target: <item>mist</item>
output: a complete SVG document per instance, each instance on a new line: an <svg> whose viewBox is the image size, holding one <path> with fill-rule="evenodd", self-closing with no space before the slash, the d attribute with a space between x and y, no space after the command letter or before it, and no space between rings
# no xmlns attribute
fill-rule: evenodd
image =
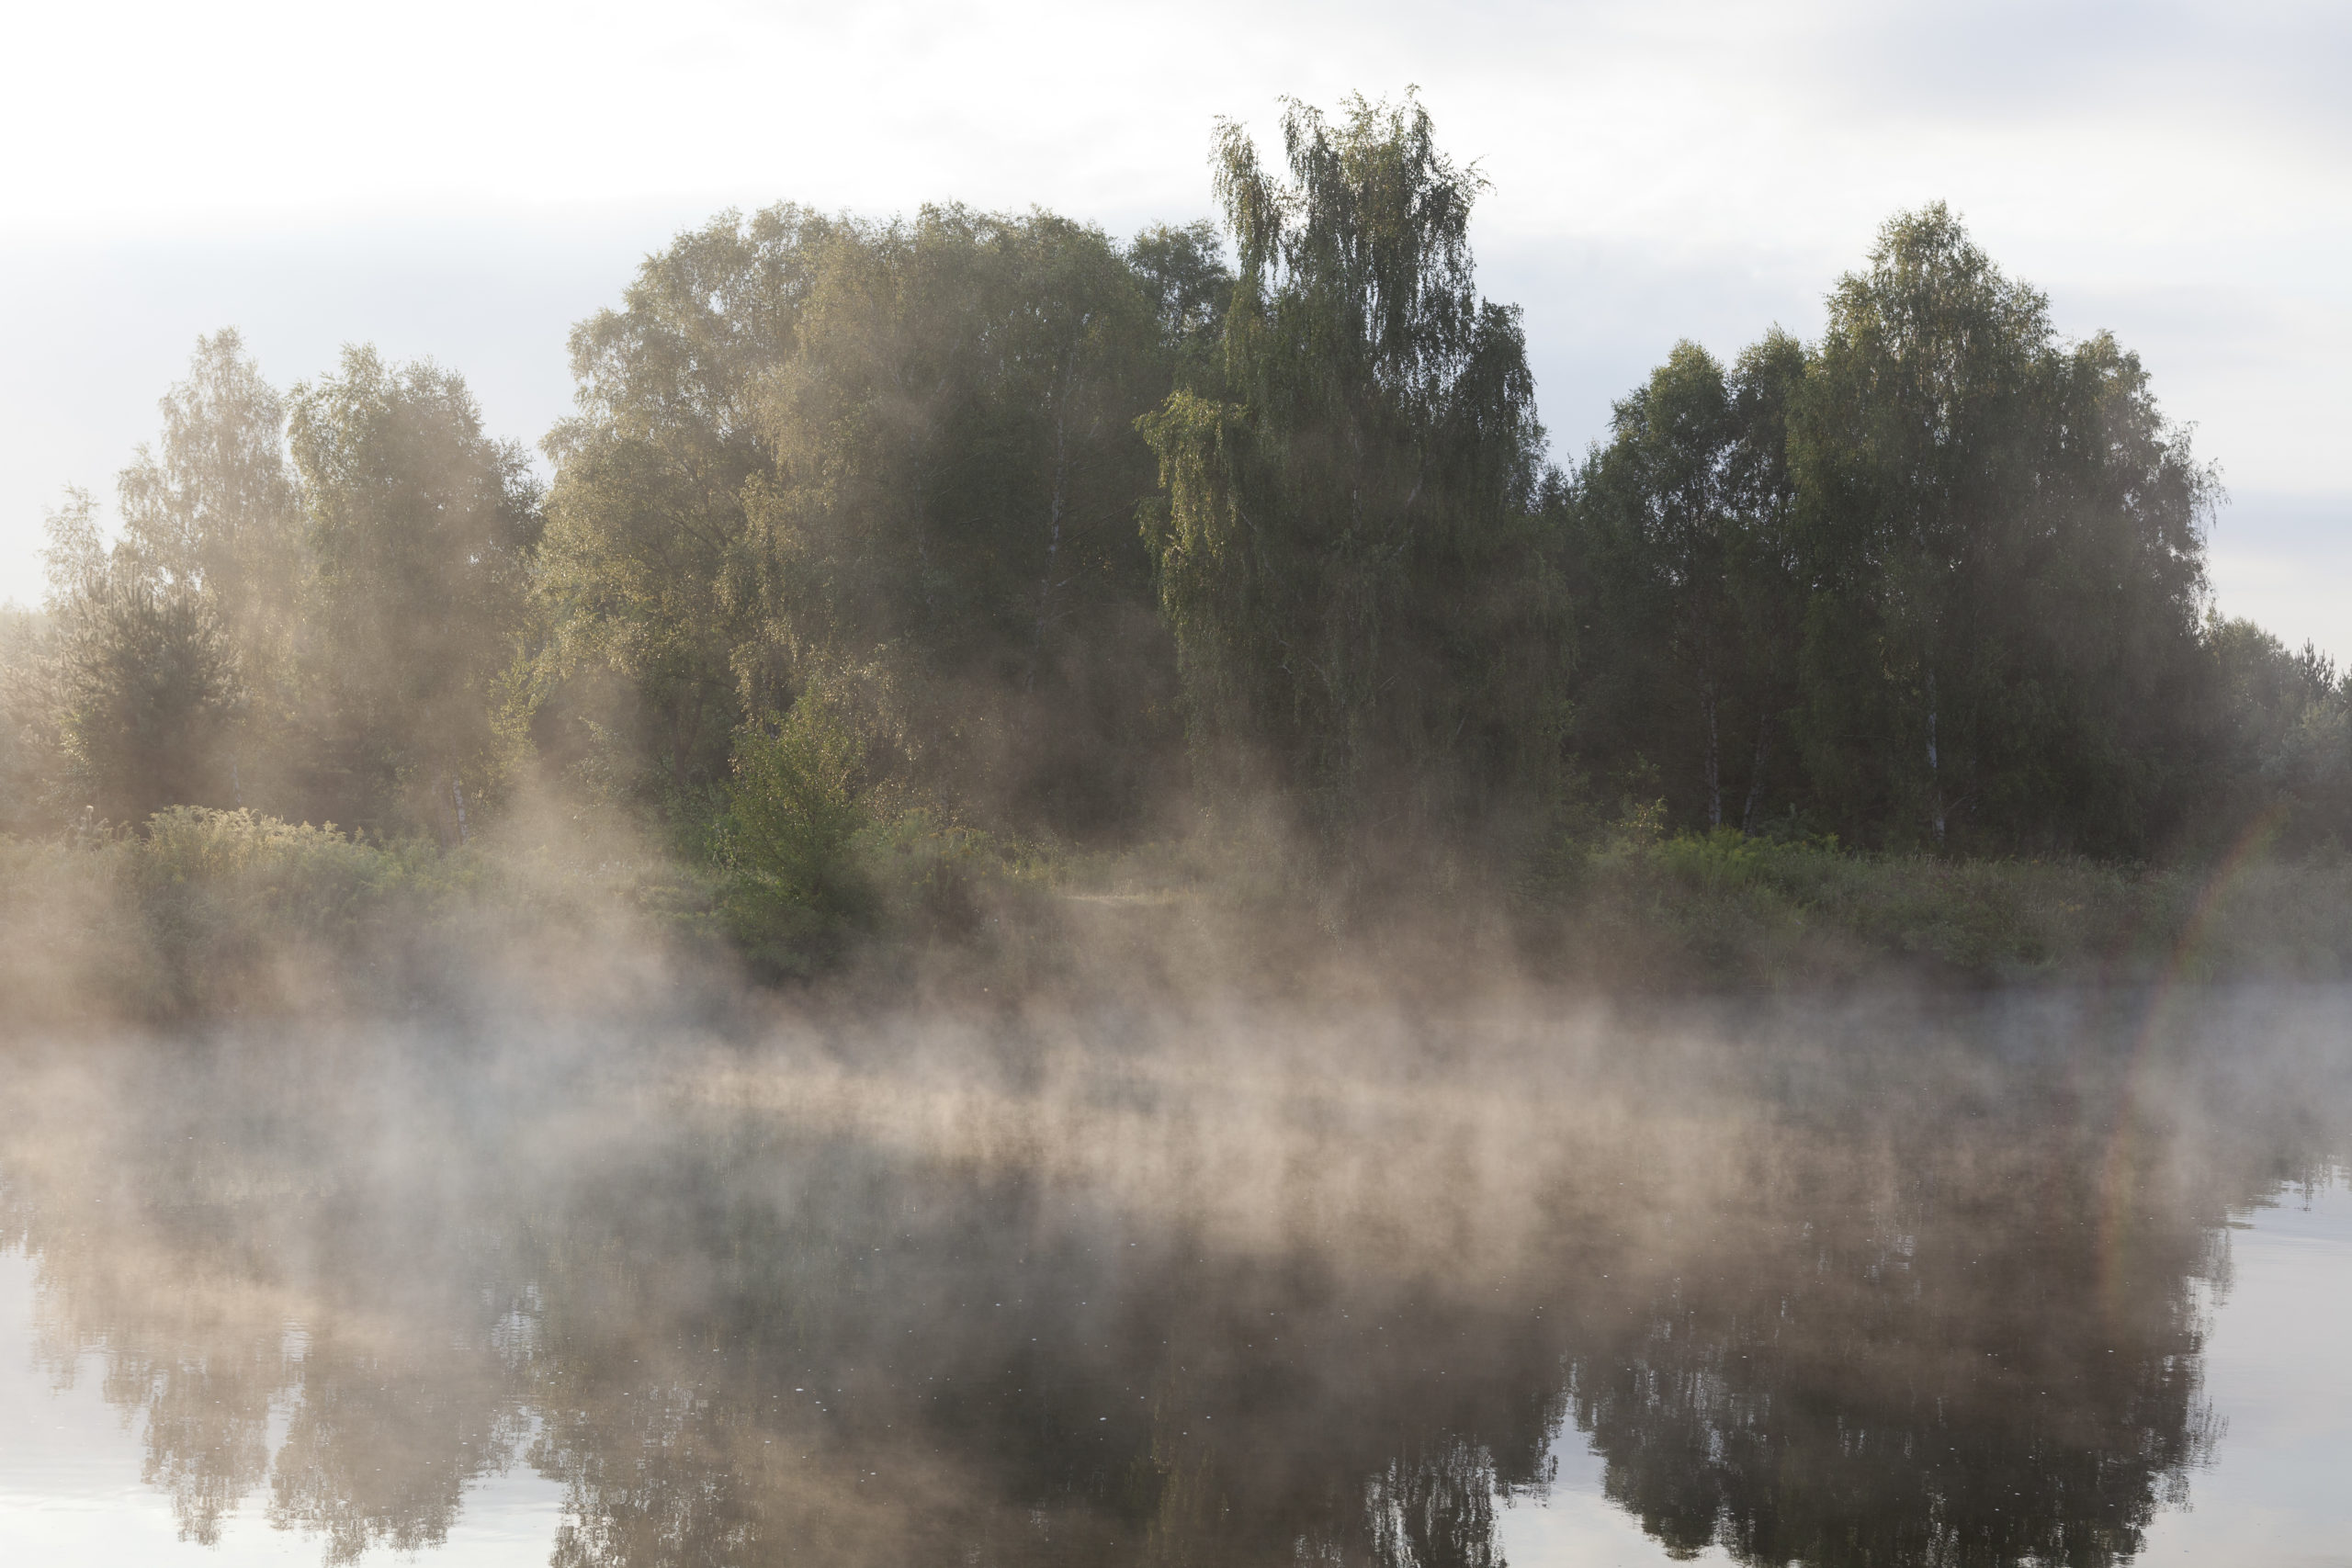
<svg viewBox="0 0 2352 1568"><path fill-rule="evenodd" d="M562 1488L555 1561L1292 1561L1300 1540L1337 1562L1490 1562L1512 1508L1542 1506L1564 1440L1599 1452L1607 1495L1664 1548L1773 1562L1898 1561L1962 1546L1994 1560L2124 1561L2226 1438L2195 1370L2230 1279L2230 1219L2280 1189L2334 1181L2345 1157L2341 991L2199 999L2045 998L1923 1011L1914 1003L1627 1010L1490 1002L1475 1016L1402 1018L1393 1006L953 1020L930 1010L771 1022L750 1043L643 1024L465 1032L386 1026L17 1052L6 1151L11 1237L39 1260L40 1359L56 1380L101 1379L190 1542L235 1541L241 1506L305 1536L331 1562L435 1545L484 1477L526 1466Z"/></svg>
<svg viewBox="0 0 2352 1568"><path fill-rule="evenodd" d="M1470 217L1490 187L1412 95L1287 106L1278 143L1221 122L1207 185L1221 217L1108 228L1035 207L719 210L614 278L568 339L572 408L531 447L499 433L461 367L357 344L281 387L233 326L203 335L106 502L74 490L47 516L44 602L0 620L0 1244L21 1261L39 1401L100 1400L138 1441L135 1481L182 1552L229 1559L289 1540L330 1563L447 1551L503 1486L536 1485L555 1523L520 1559L570 1564L834 1562L1484 1564L1529 1560L1581 1497L1632 1551L1758 1563L2129 1562L2200 1498L2234 1551L2265 1527L2228 1484L2237 1386L2205 1374L2248 1247L2285 1203L2339 1216L2352 1110L2352 676L2214 604L2207 555L2222 479L2136 351L2003 265L1943 202L1896 209L1833 276L1819 334L1674 344L1576 455L1544 425L1525 316L1480 274ZM2297 1495L2295 1519L2322 1540L2341 1503Z"/></svg>

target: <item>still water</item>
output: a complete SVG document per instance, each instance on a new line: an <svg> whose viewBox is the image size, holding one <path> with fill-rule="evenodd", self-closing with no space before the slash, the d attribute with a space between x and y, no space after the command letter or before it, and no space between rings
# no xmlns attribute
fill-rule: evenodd
<svg viewBox="0 0 2352 1568"><path fill-rule="evenodd" d="M112 1562L1389 1564L2352 1562L2352 993L2312 991L1759 1005L1634 1014L1528 1001L1476 1016L1203 1007L1180 1017L923 1016L852 1029L783 1024L724 1043L677 1031L352 1026L196 1040L17 1043L0 1066L0 1562Z"/></svg>

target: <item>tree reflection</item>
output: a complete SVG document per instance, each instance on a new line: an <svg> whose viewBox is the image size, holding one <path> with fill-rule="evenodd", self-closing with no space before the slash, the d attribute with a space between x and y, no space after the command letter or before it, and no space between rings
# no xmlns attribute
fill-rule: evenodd
<svg viewBox="0 0 2352 1568"><path fill-rule="evenodd" d="M2220 1207L2178 1209L2143 1232L2124 1279L2103 1278L2097 1227L2103 1193L2092 1150L2041 1147L2023 1130L2008 1150L1979 1141L1917 1145L1890 1199L1822 1184L1802 1210L1756 1203L1721 1214L1687 1275L1595 1330L1574 1357L1570 1411L1606 1461L1605 1489L1672 1551L1692 1553L1718 1542L1741 1561L1760 1563L2112 1563L2135 1553L2153 1512L2211 1450L2216 1433L2197 1390L2201 1329L2194 1282L2215 1277Z"/></svg>
<svg viewBox="0 0 2352 1568"><path fill-rule="evenodd" d="M1157 1211L1023 1156L985 1161L648 1087L484 1104L492 1086L470 1068L289 1077L266 1054L151 1077L140 1055L19 1074L28 1114L0 1137L9 1233L39 1259L46 1356L62 1378L95 1351L107 1397L143 1425L147 1481L170 1494L186 1537L210 1543L241 1501L320 1538L329 1562L442 1542L472 1481L523 1461L564 1486L560 1568L750 1562L1498 1565L1498 1501L1544 1490L1556 1442L1589 1440L1604 1461L1606 1493L1678 1556L1717 1545L1748 1563L2100 1564L2122 1561L2217 1438L2198 1389L2203 1301L2226 1276L2225 1212L2278 1177L2280 1136L2256 1117L2235 1142L2149 1122L2120 1177L2113 1075L1994 1062L1894 1077L1829 1058L1760 1072L1752 1055L1702 1110L1620 1083L1608 1112L1579 1120L1562 1081L1413 1097L1427 1122L1474 1113L1481 1137L1507 1140L1515 1240L1435 1250L1325 1202L1309 1235L1243 1245L1205 1209ZM1394 1149L1408 1177L1462 1182L1460 1126ZM1208 1091L1159 1101L1161 1117L1221 1114Z"/></svg>

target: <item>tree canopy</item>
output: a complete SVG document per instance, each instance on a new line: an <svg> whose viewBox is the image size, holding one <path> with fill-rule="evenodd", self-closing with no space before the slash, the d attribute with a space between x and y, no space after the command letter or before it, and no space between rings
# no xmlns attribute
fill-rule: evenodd
<svg viewBox="0 0 2352 1568"><path fill-rule="evenodd" d="M1428 112L1413 99L1286 107L1274 164L1241 125L1218 125L1211 166L1223 221L1154 225L1125 243L1070 218L937 206L887 220L780 206L682 232L571 339L578 408L544 440L545 491L524 448L494 437L458 374L357 348L281 398L232 331L206 338L118 484L119 536L78 491L51 517L49 604L0 627L10 822L19 831L209 804L447 840L533 778L639 810L692 852L773 861L774 880L854 906L830 857L879 810L1077 843L1117 843L1237 815L1295 835L1306 874L1342 889L1510 869L1611 818L1954 853L2162 854L2271 821L2306 845L2352 832L2352 694L2332 663L2210 613L2203 542L2221 494L2135 355L2107 333L2062 337L2046 297L2000 270L1942 205L1894 215L1806 342L1777 328L1729 356L1685 341L1615 406L1604 438L1565 470L1551 464L1518 311L1478 293L1470 224L1484 176L1443 152Z"/></svg>
<svg viewBox="0 0 2352 1568"><path fill-rule="evenodd" d="M1476 296L1467 220L1481 179L1439 152L1429 116L1417 103L1381 107L1355 98L1336 121L1295 103L1283 122L1288 179L1268 173L1241 126L1220 128L1216 181L1240 265L1223 334L1222 385L1179 389L1144 422L1168 495L1146 523L1200 762L1288 797L1330 854L1362 858L1374 833L1400 842L1491 827L1544 798L1555 750L1556 687L1563 667L1542 529L1533 509L1544 445L1518 312Z"/></svg>

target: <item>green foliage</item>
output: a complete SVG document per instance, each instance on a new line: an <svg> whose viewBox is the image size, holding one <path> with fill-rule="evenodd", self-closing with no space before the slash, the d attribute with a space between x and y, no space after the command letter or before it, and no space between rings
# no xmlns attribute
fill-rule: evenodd
<svg viewBox="0 0 2352 1568"><path fill-rule="evenodd" d="M924 938L963 941L977 935L987 894L1020 875L1020 868L1011 849L986 832L953 822L931 808L918 807L883 817L863 834L857 846L892 927Z"/></svg>
<svg viewBox="0 0 2352 1568"><path fill-rule="evenodd" d="M2215 668L2198 628L2204 585L2202 525L2216 491L2155 405L2141 364L2103 333L2071 346L2056 339L2042 296L2002 275L1944 208L1935 205L1889 221L1865 271L1844 277L1830 297L1827 332L1811 350L1775 332L1726 372L1688 343L1614 413L1611 443L1594 453L1557 507L1582 626L1575 750L1588 773L1632 789L1653 765L1679 824L1754 827L1791 818L1885 847L1928 845L1976 852L2140 853L2175 840L2214 798L2223 744L2212 722Z"/></svg>
<svg viewBox="0 0 2352 1568"><path fill-rule="evenodd" d="M213 931L305 931L324 937L345 933L366 914L394 897L434 901L465 891L470 880L430 846L417 840L373 841L320 826L292 824L243 810L226 811L183 806L158 812L124 842L125 872L147 908L194 935Z"/></svg>
<svg viewBox="0 0 2352 1568"><path fill-rule="evenodd" d="M49 519L50 614L59 631L46 652L52 734L60 770L51 790L115 820L135 820L171 803L218 799L230 788L223 761L228 732L243 705L231 646L209 604L188 582L163 580L125 547L108 550L98 542L90 498L77 494Z"/></svg>
<svg viewBox="0 0 2352 1568"><path fill-rule="evenodd" d="M446 857L428 843L376 841L243 811L183 806L158 812L139 828L78 835L39 854L21 845L4 873L11 897L58 914L82 910L85 930L15 933L40 960L32 966L84 975L83 1006L95 995L131 1016L212 1015L338 999L371 980L401 970L407 950L435 931L482 907L487 887L480 863Z"/></svg>
<svg viewBox="0 0 2352 1568"><path fill-rule="evenodd" d="M910 783L1015 819L1080 831L1133 824L1148 804L1153 765L1171 733L1167 647L1150 615L1149 570L1131 522L1153 473L1133 418L1165 393L1177 364L1215 310L1222 265L1196 231L1153 230L1128 257L1098 231L1043 213L1018 220L937 207L907 223L866 224L781 208L689 234L645 266L623 310L584 322L572 343L582 412L548 442L559 465L542 580L568 683L564 700L681 789L716 781L743 717L781 707L807 683L858 682L900 731L922 737L899 759Z"/></svg>
<svg viewBox="0 0 2352 1568"><path fill-rule="evenodd" d="M1777 331L1743 355L1730 374L1697 344L1682 343L1645 385L1615 406L1611 444L1589 460L1572 503L1559 506L1583 631L1573 746L1586 768L1631 789L1645 785L1639 771L1653 758L1666 761L1661 782L1679 820L1754 827L1787 796L1790 712L1797 699L1795 639L1803 618L1803 583L1790 528L1793 492L1784 456L1789 409L1803 393L1806 362L1803 347Z"/></svg>
<svg viewBox="0 0 2352 1568"><path fill-rule="evenodd" d="M2187 865L2260 836L2314 863L2290 906L2333 909L2324 865L2352 840L2352 683L2247 624L2205 619L2204 528L2220 491L2155 403L2147 370L2109 335L2062 341L2041 294L2002 273L1941 205L1894 217L1810 345L1777 330L1727 362L1688 341L1625 399L1573 476L1548 469L1518 313L1478 296L1467 226L1483 179L1448 158L1411 97L1284 113L1280 169L1225 123L1213 159L1225 224L1154 225L1124 245L1084 222L941 206L883 221L779 207L682 233L571 340L579 407L544 444L557 472L544 503L519 447L493 438L457 375L350 348L332 374L278 398L232 332L205 338L119 484L119 538L80 491L51 519L45 607L0 615L0 829L90 846L164 953L207 953L205 931L338 931L368 910L519 909L532 879L454 895L474 837L545 790L673 847L616 898L670 931L727 930L761 966L797 974L904 933L978 942L1055 865L1182 864L1182 892L1344 924L1387 896L1411 908L1521 880L1537 907L1608 938L1717 955L1724 974L1838 973L1894 954L1973 976L2146 959L2141 931L2178 931L2186 874L2120 870L2175 854ZM2319 919L2277 939L2297 953L2334 953Z"/></svg>
<svg viewBox="0 0 2352 1568"><path fill-rule="evenodd" d="M1146 513L1162 612L1177 642L1197 769L1232 783L1266 781L1299 812L1338 867L1360 869L1379 843L1455 838L1505 822L1544 797L1554 760L1560 643L1540 534L1530 513L1543 444L1517 312L1477 299L1467 237L1468 209L1481 181L1440 153L1425 110L1351 100L1340 122L1293 104L1283 121L1288 181L1267 174L1242 128L1227 123L1216 148L1216 183L1239 256L1239 280L1224 323L1224 390L1179 389L1140 426L1159 457L1166 505Z"/></svg>
<svg viewBox="0 0 2352 1568"><path fill-rule="evenodd" d="M830 692L805 693L781 722L742 730L728 789L729 808L714 831L715 856L727 876L721 907L736 942L759 968L775 975L805 975L839 957L852 936L891 933L923 939L968 940L980 925L984 888L1015 874L1011 854L993 836L956 822L933 806L910 803L875 773L876 743Z"/></svg>
<svg viewBox="0 0 2352 1568"><path fill-rule="evenodd" d="M286 761L301 747L295 723L300 700L294 646L307 610L308 560L302 547L299 499L283 457L284 409L232 330L198 339L187 378L160 400L164 426L156 447L141 446L117 481L123 533L111 549L99 544L93 507L81 497L53 522L51 561L52 618L57 629L60 750L70 784L57 804L71 813L87 803L123 821L175 803L301 805L286 778Z"/></svg>
<svg viewBox="0 0 2352 1568"><path fill-rule="evenodd" d="M2329 977L2352 964L2352 876L2342 864L2267 862L2149 869L2079 858L1953 860L1923 853L1852 852L1831 840L1774 840L1723 829L1660 835L1654 812L1635 813L1600 840L1562 846L1526 889L1538 961L1615 986L1786 987L1926 978L1991 984L2058 977L2140 983L2171 975L2190 978Z"/></svg>
<svg viewBox="0 0 2352 1568"><path fill-rule="evenodd" d="M460 850L419 834L392 839L288 822L255 812L183 807L158 813L142 824L89 828L42 840L0 839L0 987L26 1015L70 1024L92 1020L161 1021L232 1014L322 1012L348 1006L401 1010L462 1002L469 985L499 963L574 972L583 950L651 968L675 954L712 957L724 925L713 880L659 856L631 852L621 826L563 820L520 829L511 821ZM572 972L569 988L615 978Z"/></svg>
<svg viewBox="0 0 2352 1568"><path fill-rule="evenodd" d="M164 435L120 474L121 536L107 543L92 499L77 491L50 521L49 600L41 633L10 650L6 699L18 751L39 753L46 775L24 827L60 825L87 809L128 822L171 805L252 806L290 818L337 818L391 832L424 828L462 839L468 790L478 808L514 775L535 690L516 675L533 636L527 593L537 500L518 449L489 440L460 379L427 365L388 369L368 349L347 350L340 376L296 390L288 465L288 412L230 331L199 340L188 378L163 399Z"/></svg>
<svg viewBox="0 0 2352 1568"><path fill-rule="evenodd" d="M159 400L164 424L156 446L141 446L118 479L125 551L144 577L162 584L200 593L223 628L243 679L255 687L272 688L284 679L303 585L300 501L284 458L285 408L232 329L198 339L187 378Z"/></svg>
<svg viewBox="0 0 2352 1568"><path fill-rule="evenodd" d="M305 502L316 583L308 637L313 744L306 801L311 810L364 823L425 822L461 839L469 784L477 802L505 782L513 763L499 710L513 689L503 677L525 649L529 565L540 525L537 491L520 447L490 439L462 379L426 362L388 368L369 348L347 348L338 375L294 390L289 438Z"/></svg>
<svg viewBox="0 0 2352 1568"><path fill-rule="evenodd" d="M2068 349L2056 341L2041 295L2002 276L1939 204L1890 220L1865 272L1841 280L1789 435L1801 538L1812 595L1805 633L1802 741L1817 810L1883 841L1946 841L1954 832L1973 846L2129 852L2154 842L2179 822L2194 796L2203 702L2197 615L2204 583L2200 525L2213 483L2155 409L2140 363L2103 335Z"/></svg>
<svg viewBox="0 0 2352 1568"><path fill-rule="evenodd" d="M1184 225L1152 225L1142 231L1129 248L1126 257L1153 308L1166 344L1179 355L1180 376L1188 380L1212 380L1218 373L1225 316L1231 300L1234 279L1215 225L1205 220Z"/></svg>
<svg viewBox="0 0 2352 1568"><path fill-rule="evenodd" d="M68 773L67 786L107 816L132 820L172 803L225 798L232 791L220 739L243 704L225 637L203 603L188 592L116 582L73 606L72 628L58 652L61 697L58 722Z"/></svg>
<svg viewBox="0 0 2352 1568"><path fill-rule="evenodd" d="M2214 620L2206 627L2206 642L2217 667L2229 766L2221 823L2241 832L2238 824L2267 820L2289 848L2341 852L2352 840L2352 680L2340 676L2333 661L2310 644L2291 653L2275 637L2246 620Z"/></svg>
<svg viewBox="0 0 2352 1568"><path fill-rule="evenodd" d="M736 877L768 902L805 908L820 921L856 921L869 913L873 896L860 873L852 849L857 835L870 824L863 744L823 693L807 694L773 729L753 725L741 734L728 789L729 810L721 829L719 857Z"/></svg>
<svg viewBox="0 0 2352 1568"><path fill-rule="evenodd" d="M56 802L43 798L54 793L60 782L55 729L58 705L54 691L53 622L46 614L0 604L0 834L33 832L54 809Z"/></svg>

